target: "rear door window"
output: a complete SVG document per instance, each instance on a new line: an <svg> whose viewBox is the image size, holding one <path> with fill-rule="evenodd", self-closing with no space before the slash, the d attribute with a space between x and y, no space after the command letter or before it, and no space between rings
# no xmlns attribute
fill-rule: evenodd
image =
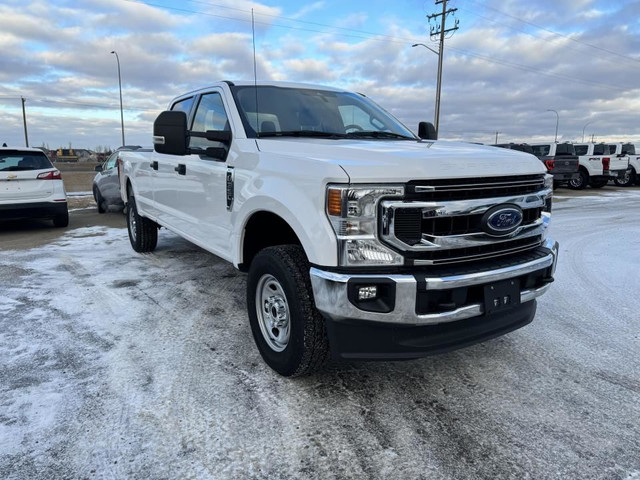
<svg viewBox="0 0 640 480"><path fill-rule="evenodd" d="M5 151L0 152L0 171L16 171L35 170L50 169L54 167L44 153L36 152Z"/></svg>
<svg viewBox="0 0 640 480"><path fill-rule="evenodd" d="M574 146L575 152L575 154L579 156L587 155L588 149L588 145L576 145Z"/></svg>
<svg viewBox="0 0 640 480"><path fill-rule="evenodd" d="M632 144L623 144L622 149L622 154L627 155L635 155L636 153L635 146Z"/></svg>
<svg viewBox="0 0 640 480"><path fill-rule="evenodd" d="M597 144L599 145L594 145L594 155L603 155L608 154L609 150L608 146L607 146L603 144Z"/></svg>

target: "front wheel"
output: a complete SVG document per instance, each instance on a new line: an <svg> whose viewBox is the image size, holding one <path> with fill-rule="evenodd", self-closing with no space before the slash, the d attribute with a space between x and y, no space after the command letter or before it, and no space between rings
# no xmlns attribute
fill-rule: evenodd
<svg viewBox="0 0 640 480"><path fill-rule="evenodd" d="M569 188L576 190L580 190L585 189L589 182L589 175L583 170L578 171L578 177L571 179L568 183Z"/></svg>
<svg viewBox="0 0 640 480"><path fill-rule="evenodd" d="M104 200L97 186L94 186L94 198L97 205L98 213L102 214L106 212L106 210L104 204Z"/></svg>
<svg viewBox="0 0 640 480"><path fill-rule="evenodd" d="M618 186L623 187L633 186L636 182L636 174L634 169L631 168L626 171L624 176L621 178L618 177L614 179L614 183Z"/></svg>
<svg viewBox="0 0 640 480"><path fill-rule="evenodd" d="M157 224L148 218L143 217L138 214L134 197L130 195L128 202L127 224L130 242L134 250L141 253L150 252L154 250L157 244L158 230Z"/></svg>
<svg viewBox="0 0 640 480"><path fill-rule="evenodd" d="M247 306L252 333L259 351L265 362L274 370L284 376L299 376L309 374L319 369L327 362L329 355L329 347L324 319L315 307L309 273L309 263L301 247L296 245L282 245L263 249L252 261L247 280Z"/></svg>

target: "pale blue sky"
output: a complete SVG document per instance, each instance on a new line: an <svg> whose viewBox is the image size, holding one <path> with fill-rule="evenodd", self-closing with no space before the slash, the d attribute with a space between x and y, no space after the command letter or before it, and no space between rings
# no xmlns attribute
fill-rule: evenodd
<svg viewBox="0 0 640 480"><path fill-rule="evenodd" d="M289 1L134 1L122 0L48 1L1 0L0 7L0 106L5 121L0 129L0 140L15 145L24 144L19 96L26 97L30 144L94 148L99 145L119 146L120 132L116 61L109 51L116 49L121 57L127 143L150 144L152 121L173 95L223 79L251 79L252 75L251 8L255 14L259 78L311 82L356 89L373 98L413 129L419 120L433 120L437 57L422 47L410 48L413 42L429 43L427 15L438 10L433 1L321 1L304 3ZM550 139L555 131L555 115L546 109L560 111L560 139L580 141L583 128L603 140L640 140L640 23L640 1L609 2L593 0L452 0L461 29L446 43L440 137L489 143L499 130L499 141L526 141Z"/></svg>

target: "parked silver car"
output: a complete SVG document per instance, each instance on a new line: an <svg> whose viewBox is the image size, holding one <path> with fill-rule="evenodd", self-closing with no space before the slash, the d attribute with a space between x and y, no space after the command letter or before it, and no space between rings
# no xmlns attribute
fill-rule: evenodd
<svg viewBox="0 0 640 480"><path fill-rule="evenodd" d="M111 206L123 208L124 204L121 198L119 181L118 176L118 158L120 151L128 151L137 150L143 151L147 150L139 146L125 146L120 148L116 151L101 165L96 166L95 170L98 172L93 181L93 194L99 213L105 213Z"/></svg>

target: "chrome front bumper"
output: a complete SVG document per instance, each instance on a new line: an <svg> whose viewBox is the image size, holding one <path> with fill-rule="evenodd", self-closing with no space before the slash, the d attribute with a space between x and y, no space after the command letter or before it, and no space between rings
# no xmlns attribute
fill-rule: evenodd
<svg viewBox="0 0 640 480"><path fill-rule="evenodd" d="M310 274L316 306L321 312L334 320L354 319L403 325L432 325L456 321L482 315L485 306L481 303L471 303L447 312L420 315L416 313L417 281L413 275L374 275L362 274L352 275L329 272L311 267ZM552 267L552 276L555 271L558 254L558 243L548 238L543 246L549 250L549 254L541 258L513 266L469 274L440 277L426 277L426 290L443 290L492 283L516 277ZM388 313L369 312L359 309L348 300L347 285L350 280L359 278L364 279L385 279L395 282L396 292L395 309ZM551 284L547 284L535 289L520 290L520 303L532 301L546 292Z"/></svg>

